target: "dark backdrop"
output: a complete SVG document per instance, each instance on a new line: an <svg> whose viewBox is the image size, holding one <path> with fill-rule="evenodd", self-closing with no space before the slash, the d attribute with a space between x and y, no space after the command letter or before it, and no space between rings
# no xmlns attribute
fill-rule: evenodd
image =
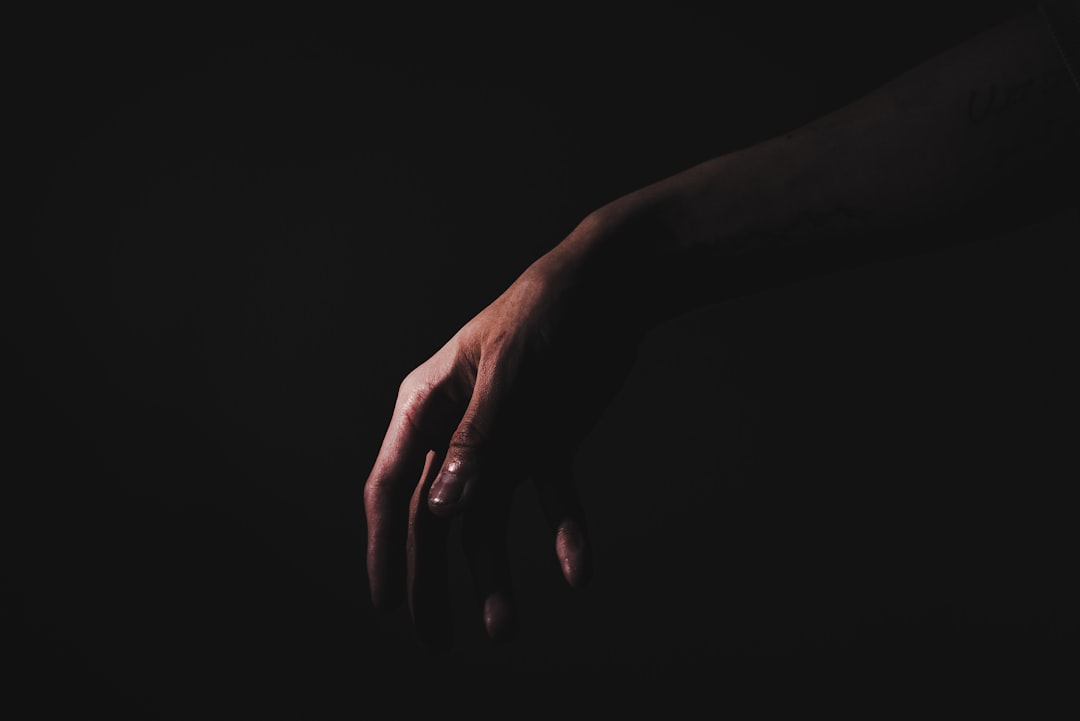
<svg viewBox="0 0 1080 721"><path fill-rule="evenodd" d="M519 641L497 648L483 638L463 575L457 585L458 648L437 658L414 645L404 613L376 619L366 598L361 491L402 378L592 208L651 180L806 122L1009 14L1024 3L905 3L897 7L830 2L791 7L657 4L595 11L541 5L500 15L410 8L339 16L87 11L18 17L9 95L20 193L9 197L28 226L9 237L8 336L17 370L4 396L10 420L3 497L6 684L40 710L104 708L145 717L207 718L211 709L273 709L339 705L352 710L400 691L412 709L436 679L569 678L707 672L755 657L786 657L810 668L826 659L950 673L977 660L1054 659L1075 644L1078 596L1074 561L1076 352L1073 348L1077 210L1005 233L958 238L955 247L787 283L681 316L649 337L630 381L578 459L598 552L595 584L580 593L563 588L537 508L523 497L512 532L524 627Z"/></svg>

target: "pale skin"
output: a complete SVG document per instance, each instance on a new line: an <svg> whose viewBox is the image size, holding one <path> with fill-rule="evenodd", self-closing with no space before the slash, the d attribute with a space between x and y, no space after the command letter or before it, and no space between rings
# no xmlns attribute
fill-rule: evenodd
<svg viewBox="0 0 1080 721"><path fill-rule="evenodd" d="M906 239L930 236L933 243L949 242L950 222L987 227L1026 219L1075 201L1080 173L1080 100L1042 18L1034 11L999 25L908 71L860 99L788 134L706 161L619 198L592 212L402 381L383 442L364 486L368 576L374 608L385 611L406 602L420 642L436 650L452 644L447 558L450 523L457 521L474 583L479 621L492 640L511 640L518 626L506 539L511 499L523 482L533 485L552 532L552 545L566 583L577 588L588 582L591 564L588 530L572 471L574 452L634 362L634 348L652 325L684 309L731 292L700 280L746 261L768 268L776 259L811 257L830 262L907 252Z"/></svg>

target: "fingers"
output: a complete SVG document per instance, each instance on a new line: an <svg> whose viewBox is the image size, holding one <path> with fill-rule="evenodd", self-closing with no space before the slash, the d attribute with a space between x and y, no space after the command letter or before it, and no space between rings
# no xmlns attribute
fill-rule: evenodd
<svg viewBox="0 0 1080 721"><path fill-rule="evenodd" d="M506 416L509 392L508 380L516 377L516 359L513 353L504 353L500 358L482 361L478 368L472 395L457 427L450 439L442 469L433 482L428 501L430 510L438 516L447 517L458 514L469 506L485 473L485 456L497 442L498 424L510 421Z"/></svg>
<svg viewBox="0 0 1080 721"><path fill-rule="evenodd" d="M546 471L536 476L535 484L544 516L555 537L555 550L564 579L573 588L580 588L588 583L592 575L592 552L588 537L583 507L576 489L568 462L558 471Z"/></svg>
<svg viewBox="0 0 1080 721"><path fill-rule="evenodd" d="M496 483L489 484L484 493L462 518L462 543L473 580L475 596L479 603L485 631L491 640L504 641L512 639L518 632L518 621L513 591L511 568L507 544L507 533L514 485L501 477Z"/></svg>
<svg viewBox="0 0 1080 721"><path fill-rule="evenodd" d="M389 428L372 470L365 484L364 499L367 524L367 569L372 601L377 610L386 610L400 605L404 584L407 508L409 497L423 468L426 449L404 418L396 418Z"/></svg>
<svg viewBox="0 0 1080 721"><path fill-rule="evenodd" d="M373 467L365 483L364 500L367 525L367 567L372 601L377 610L386 610L399 606L405 591L406 548L410 498L425 467L426 455L430 449L445 447L465 405L464 400L458 402L445 386L431 381L425 366L412 373L402 382L394 412Z"/></svg>
<svg viewBox="0 0 1080 721"><path fill-rule="evenodd" d="M535 458L536 443L548 443L527 431L547 437L566 435L587 419L560 416L555 429L544 409L553 404L552 385L539 383L529 371L530 363L520 351L505 348L483 358L473 374L453 376L453 383L435 383L414 372L403 386L395 413L365 487L365 511L367 518L367 564L373 604L380 610L399 605L403 591L419 642L430 649L447 650L454 640L450 597L448 541L453 517L461 515L461 537L487 635L494 640L508 640L517 634L518 621L506 538L518 472L507 466L511 456L519 463ZM560 460L544 459L545 468L561 469L536 478L542 508L555 537L555 549L564 578L571 587L582 587L591 577L592 562L582 510L561 442L542 449Z"/></svg>
<svg viewBox="0 0 1080 721"><path fill-rule="evenodd" d="M461 540L470 569L486 632L494 640L508 640L517 633L517 624L506 539L511 501L515 485L511 477L503 471L508 434L519 429L517 420L510 413L510 382L519 383L519 353L505 349L495 357L489 356L478 365L472 394L457 426L450 438L442 464L426 492L429 520L437 518L448 524L453 516L462 515ZM423 498L418 495L413 501L422 502ZM444 574L446 558L441 559ZM417 512L417 518L424 519L424 514Z"/></svg>
<svg viewBox="0 0 1080 721"><path fill-rule="evenodd" d="M449 519L441 518L431 513L426 500L432 482L442 463L443 454L430 450L426 456L424 468L410 500L408 534L406 550L406 580L408 605L415 633L419 642L431 650L440 651L449 649L453 641L451 606L449 597L448 552Z"/></svg>

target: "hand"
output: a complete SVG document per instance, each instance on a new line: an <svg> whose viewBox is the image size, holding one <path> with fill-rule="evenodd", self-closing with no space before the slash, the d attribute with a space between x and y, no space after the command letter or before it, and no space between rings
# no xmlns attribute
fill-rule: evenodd
<svg viewBox="0 0 1080 721"><path fill-rule="evenodd" d="M495 640L507 640L518 630L506 536L511 500L522 482L533 484L554 538L554 548L566 583L577 588L588 582L591 564L586 522L572 473L574 451L624 379L634 357L630 338L604 310L612 300L582 285L572 265L551 252L532 265L505 292L458 331L439 351L410 373L401 384L389 426L365 486L368 576L373 603L380 610L398 606L404 593L419 642L433 649L448 648L452 642L447 563L450 522L460 516L461 538L487 635Z"/></svg>

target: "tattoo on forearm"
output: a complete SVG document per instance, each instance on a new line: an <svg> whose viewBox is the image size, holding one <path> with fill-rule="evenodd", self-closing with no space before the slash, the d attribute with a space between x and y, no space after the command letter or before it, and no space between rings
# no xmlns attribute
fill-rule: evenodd
<svg viewBox="0 0 1080 721"><path fill-rule="evenodd" d="M1066 88L1070 88L1070 79L1064 69L1054 69L1016 83L1000 86L996 83L989 86L975 89L970 92L967 105L967 118L972 125L981 125L989 120L1006 113L1018 106L1030 102L1037 102L1059 93Z"/></svg>

